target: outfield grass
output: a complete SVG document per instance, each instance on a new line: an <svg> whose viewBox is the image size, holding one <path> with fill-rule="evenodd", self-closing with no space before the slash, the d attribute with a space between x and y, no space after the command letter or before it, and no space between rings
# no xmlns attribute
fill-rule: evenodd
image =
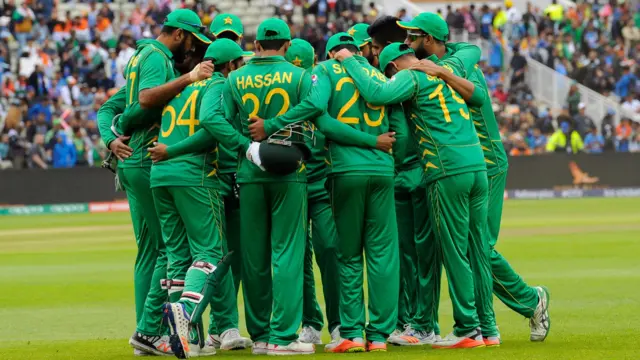
<svg viewBox="0 0 640 360"><path fill-rule="evenodd" d="M393 348L385 354L337 355L332 357L396 359L410 360L427 357L442 359L549 359L612 360L640 358L640 337L637 330L640 319L640 212L638 199L582 199L578 200L507 201L499 249L529 283L546 285L551 291L552 330L545 344L533 344L528 341L528 321L510 311L496 300L496 313L504 343L501 348L460 351L432 350L420 347L409 348ZM64 359L134 359L126 340L134 330L132 269L135 253L128 214L83 214L0 218L0 356L0 360L13 359L55 360ZM445 290L440 313L443 333L452 327L451 307ZM252 358L247 352L222 352L217 356L238 359ZM319 348L317 357L329 358Z"/></svg>

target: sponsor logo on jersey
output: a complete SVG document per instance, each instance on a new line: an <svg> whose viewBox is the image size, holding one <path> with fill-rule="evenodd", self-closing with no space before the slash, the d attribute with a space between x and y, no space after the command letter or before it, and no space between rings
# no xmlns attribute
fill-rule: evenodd
<svg viewBox="0 0 640 360"><path fill-rule="evenodd" d="M316 74L314 74L311 76L312 84L314 84L314 86L317 82L318 78Z"/></svg>

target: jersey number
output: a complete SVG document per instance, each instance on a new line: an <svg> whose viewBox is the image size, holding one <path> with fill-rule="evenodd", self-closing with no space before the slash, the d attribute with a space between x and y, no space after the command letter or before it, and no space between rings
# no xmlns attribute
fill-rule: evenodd
<svg viewBox="0 0 640 360"><path fill-rule="evenodd" d="M446 122L451 122L450 112L446 104L446 100L444 95L442 91L444 87L444 84L439 84L437 87L428 97L430 100L438 97L443 114ZM450 85L447 84L451 93L452 98L459 104L465 104L464 99L460 98ZM459 111L460 115L467 120L469 120L469 114L465 112L463 108L460 108Z"/></svg>
<svg viewBox="0 0 640 360"><path fill-rule="evenodd" d="M130 80L129 89L129 100L128 104L131 104L133 101L134 86L136 78L136 72L131 72L130 74L129 72L128 80Z"/></svg>
<svg viewBox="0 0 640 360"><path fill-rule="evenodd" d="M267 94L265 100L265 104L270 104L274 95L280 95L283 99L283 104L276 116L279 116L285 113L289 109L290 103L290 99L288 93L284 89L280 88L272 88ZM249 117L255 117L258 115L260 104L258 97L254 94L250 93L246 93L242 98L243 106L250 100L253 104L253 110L249 113Z"/></svg>
<svg viewBox="0 0 640 360"><path fill-rule="evenodd" d="M194 90L187 100L176 119L176 111L174 107L170 105L165 106L162 114L163 118L165 113L169 113L171 117L170 127L166 131L162 129L162 136L165 138L169 136L173 131L176 124L182 126L189 126L189 136L192 136L195 132L195 127L201 123L196 118L196 102L199 90ZM183 118L188 109L189 118Z"/></svg>
<svg viewBox="0 0 640 360"><path fill-rule="evenodd" d="M358 90L354 88L354 92L350 99L342 106L338 113L337 120L338 120L346 124L359 124L359 117L350 117L344 116L346 112L350 110L352 106L356 103L360 95ZM385 106L373 106L368 103L366 105L369 109L380 112L376 120L372 120L368 113L364 113L364 117L365 123L371 127L376 127L380 126L385 115ZM348 77L345 77L340 79L336 85L336 91L341 92L345 83L350 83L355 86L353 79Z"/></svg>

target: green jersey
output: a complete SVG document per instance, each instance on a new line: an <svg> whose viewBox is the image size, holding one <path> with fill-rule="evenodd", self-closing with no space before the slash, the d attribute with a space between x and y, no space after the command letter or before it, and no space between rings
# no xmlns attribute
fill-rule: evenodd
<svg viewBox="0 0 640 360"><path fill-rule="evenodd" d="M124 112L126 105L126 87L122 87L101 106L97 114L97 123L99 132L102 140L107 148L109 148L111 142L116 139L116 136L111 129L113 117Z"/></svg>
<svg viewBox="0 0 640 360"><path fill-rule="evenodd" d="M223 98L228 118L233 118L239 114L240 118L240 130L243 135L250 137L248 119L255 116L262 118L268 118L283 114L291 107L299 103L308 93L311 86L311 76L306 70L299 68L288 62L281 56L270 56L250 59L246 65L230 74L225 89ZM285 176L280 176L264 171L244 157L240 157L237 176L237 183L281 182L306 182L306 166L302 161L297 171Z"/></svg>
<svg viewBox="0 0 640 360"><path fill-rule="evenodd" d="M315 144L310 145L311 155L306 164L307 168L307 175L309 183L315 182L321 180L327 176L327 166L328 162L327 157L327 140L324 134L317 129L312 123L311 127L315 135Z"/></svg>
<svg viewBox="0 0 640 360"><path fill-rule="evenodd" d="M172 54L166 46L156 40L140 40L136 51L128 63L124 73L126 79L125 92L126 108L117 127L121 133L132 136L128 144L133 150L133 154L119 166L124 167L151 167L151 160L147 150L158 138L160 124L162 116L162 108L141 110L138 103L138 96L140 91L162 85L174 79L176 75L173 66Z"/></svg>
<svg viewBox="0 0 640 360"><path fill-rule="evenodd" d="M223 174L229 174L236 173L238 168L238 153L230 150L223 146L219 146L218 158L219 162L219 172ZM237 129L239 128L240 119L237 115L232 121L232 125Z"/></svg>
<svg viewBox="0 0 640 360"><path fill-rule="evenodd" d="M411 123L410 128L419 149L418 153L425 172L425 181L429 183L444 177L467 172L486 170L482 149L465 101L456 92L440 79L414 70L404 70L399 72L390 80L382 85L373 80L354 57L346 59L343 64L366 100L375 105L395 104L404 102L407 106L405 110ZM463 71L463 65L453 59L441 62L443 66L454 72L458 77Z"/></svg>

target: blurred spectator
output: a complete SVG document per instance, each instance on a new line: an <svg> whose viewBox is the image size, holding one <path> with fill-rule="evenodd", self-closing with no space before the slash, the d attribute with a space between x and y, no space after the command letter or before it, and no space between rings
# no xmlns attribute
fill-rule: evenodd
<svg viewBox="0 0 640 360"><path fill-rule="evenodd" d="M511 60L510 66L513 71L513 74L511 80L511 86L514 86L520 83L524 82L525 77L525 73L527 65L527 61L525 57L521 54L518 47L515 47L513 52L513 56Z"/></svg>
<svg viewBox="0 0 640 360"><path fill-rule="evenodd" d="M636 96L629 94L624 99L621 105L623 111L623 115L628 117L635 121L640 121L640 100L637 99L640 97L640 94Z"/></svg>
<svg viewBox="0 0 640 360"><path fill-rule="evenodd" d="M623 68L623 74L617 82L615 86L615 92L619 97L623 98L628 96L630 91L635 87L638 80L637 76L631 72L631 69L627 66Z"/></svg>
<svg viewBox="0 0 640 360"><path fill-rule="evenodd" d="M567 101L569 115L574 116L578 114L579 110L579 105L581 102L581 95L577 86L577 83L572 83L568 93L566 103Z"/></svg>
<svg viewBox="0 0 640 360"><path fill-rule="evenodd" d="M0 137L0 169L5 169L12 168L13 166L12 162L8 159L10 146L9 143L9 135L7 134L2 134Z"/></svg>
<svg viewBox="0 0 640 360"><path fill-rule="evenodd" d="M55 135L56 143L53 148L52 155L52 166L55 168L70 168L75 166L77 154L76 153L76 149L72 141L68 139L67 135L64 131L60 131Z"/></svg>
<svg viewBox="0 0 640 360"><path fill-rule="evenodd" d="M528 140L530 149L531 149L533 154L542 154L546 152L547 137L542 133L541 129L536 127L533 130Z"/></svg>
<svg viewBox="0 0 640 360"><path fill-rule="evenodd" d="M617 142L616 151L621 152L629 152L630 148L630 144L632 137L632 132L633 130L631 124L631 120L627 118L621 120L621 122L616 129L616 138Z"/></svg>
<svg viewBox="0 0 640 360"><path fill-rule="evenodd" d="M563 152L575 154L583 150L584 145L580 134L572 128L569 122L563 121L565 122L560 123L559 129L549 138L546 148L547 152Z"/></svg>
<svg viewBox="0 0 640 360"><path fill-rule="evenodd" d="M613 109L608 109L607 113L602 120L601 129L601 134L603 135L605 143L604 148L605 152L611 150L611 151L615 150L616 128L614 124L615 120L614 118L615 112Z"/></svg>
<svg viewBox="0 0 640 360"><path fill-rule="evenodd" d="M34 139L33 144L30 149L28 155L28 160L27 160L29 168L36 168L47 169L48 167L49 157L46 150L44 146L44 135L40 134L37 134Z"/></svg>
<svg viewBox="0 0 640 360"><path fill-rule="evenodd" d="M578 108L578 113L573 118L573 123L575 128L583 138L585 136L595 128L597 129L593 120L586 113L586 103L579 103Z"/></svg>
<svg viewBox="0 0 640 360"><path fill-rule="evenodd" d="M584 151L588 153L601 153L604 151L605 143L604 137L598 133L598 129L594 126L589 133L585 136L584 145Z"/></svg>

